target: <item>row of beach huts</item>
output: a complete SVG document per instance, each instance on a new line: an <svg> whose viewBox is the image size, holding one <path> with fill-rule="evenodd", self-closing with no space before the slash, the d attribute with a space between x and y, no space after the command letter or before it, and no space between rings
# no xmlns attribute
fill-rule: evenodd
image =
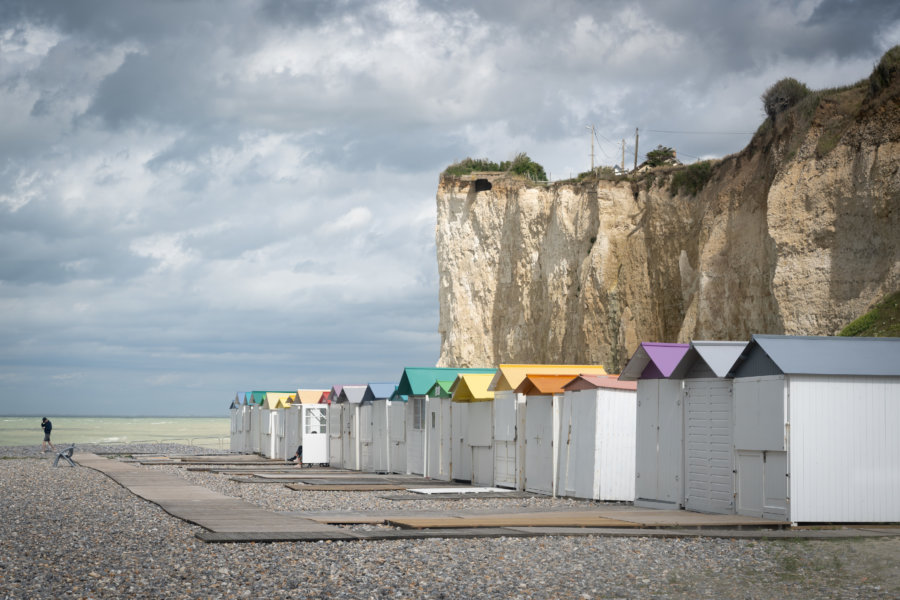
<svg viewBox="0 0 900 600"><path fill-rule="evenodd" d="M599 365L500 364L497 368L404 368L399 382L333 386L327 390L238 392L231 405L231 450L287 460L302 445L304 462L367 472L416 474L435 479L593 500L634 502L638 506L753 516L794 523L900 523L900 338L860 338L754 335L749 342L641 343L619 376L610 375Z"/></svg>

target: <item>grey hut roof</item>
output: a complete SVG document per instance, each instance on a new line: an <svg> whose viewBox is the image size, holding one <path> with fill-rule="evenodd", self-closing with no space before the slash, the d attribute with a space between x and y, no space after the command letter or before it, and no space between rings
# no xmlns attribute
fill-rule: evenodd
<svg viewBox="0 0 900 600"><path fill-rule="evenodd" d="M697 361L702 360L712 370L716 377L723 378L727 376L747 345L747 341L693 341L687 351L673 371L671 377L675 379L683 378Z"/></svg>
<svg viewBox="0 0 900 600"><path fill-rule="evenodd" d="M900 338L817 337L805 336L754 335L731 370L730 375L740 374L742 365L751 361L754 355L763 353L783 374L874 376L900 376Z"/></svg>
<svg viewBox="0 0 900 600"><path fill-rule="evenodd" d="M368 385L344 385L338 400L338 402L348 402L354 404L360 404L364 399L365 393L368 388Z"/></svg>

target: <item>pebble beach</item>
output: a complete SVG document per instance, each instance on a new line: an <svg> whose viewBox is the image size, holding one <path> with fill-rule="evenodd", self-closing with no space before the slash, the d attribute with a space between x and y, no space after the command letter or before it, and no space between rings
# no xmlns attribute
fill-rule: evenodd
<svg viewBox="0 0 900 600"><path fill-rule="evenodd" d="M52 467L54 454L41 454L38 447L0 447L0 598L634 598L900 598L900 537L832 540L759 540L718 538L598 537L491 538L246 544L205 544L194 537L202 529L173 517L90 468ZM161 465L151 467L190 479L194 483L275 511L438 509L448 501L455 510L495 507L507 503L527 503L528 507L551 508L581 501L569 499L495 499L391 501L378 492L296 492L281 485L236 483L221 475ZM210 450L185 446L145 446L87 447L92 452L210 454Z"/></svg>

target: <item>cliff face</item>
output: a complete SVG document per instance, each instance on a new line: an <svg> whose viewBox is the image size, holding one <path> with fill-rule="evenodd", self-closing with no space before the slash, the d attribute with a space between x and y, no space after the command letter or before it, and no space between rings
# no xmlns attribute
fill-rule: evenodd
<svg viewBox="0 0 900 600"><path fill-rule="evenodd" d="M691 339L747 339L751 333L834 334L887 293L900 289L900 95L863 102L863 88L833 100L823 100L805 116L792 111L763 127L746 149L715 164L710 180L696 196L670 193L672 172L663 170L637 181L597 181L537 185L513 177L490 178L491 190L476 191L475 178L442 177L438 190L436 239L440 281L441 365L482 366L503 362L602 363L612 372L620 369L640 341L687 341ZM859 105L848 117L834 101Z"/></svg>

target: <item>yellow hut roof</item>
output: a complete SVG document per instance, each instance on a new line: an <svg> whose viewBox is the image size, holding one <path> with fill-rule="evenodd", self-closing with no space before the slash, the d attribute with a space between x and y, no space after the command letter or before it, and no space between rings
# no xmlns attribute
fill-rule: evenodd
<svg viewBox="0 0 900 600"><path fill-rule="evenodd" d="M602 365L560 365L538 364L500 364L490 384L488 389L495 392L502 391L515 390L527 375L569 375L576 376L582 374L605 375L606 372Z"/></svg>
<svg viewBox="0 0 900 600"><path fill-rule="evenodd" d="M488 389L494 375L490 374L469 373L467 374L463 373L458 376L451 389L453 402L476 402L491 401L494 397L494 393Z"/></svg>
<svg viewBox="0 0 900 600"><path fill-rule="evenodd" d="M302 404L319 404L323 394L327 394L331 390L310 389L297 389L297 401Z"/></svg>
<svg viewBox="0 0 900 600"><path fill-rule="evenodd" d="M272 409L285 408L290 406L297 394L290 392L266 392L264 407L271 410Z"/></svg>

